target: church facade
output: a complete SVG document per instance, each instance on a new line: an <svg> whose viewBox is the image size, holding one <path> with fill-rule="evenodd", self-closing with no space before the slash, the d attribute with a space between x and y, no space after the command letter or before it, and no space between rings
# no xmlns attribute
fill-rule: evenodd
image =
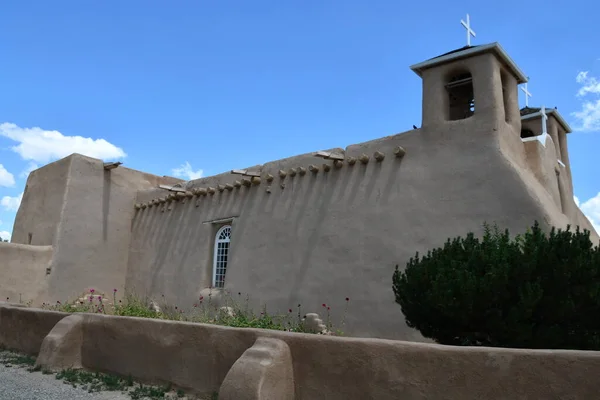
<svg viewBox="0 0 600 400"><path fill-rule="evenodd" d="M348 304L344 330L348 335L423 341L419 333L407 327L392 290L392 275L396 264L403 266L414 255L442 245L450 237L482 232L483 222L496 223L516 234L538 221L545 227L579 226L591 231L596 244L600 237L574 202L567 138L571 130L556 109L528 107L519 110L518 85L527 82L526 77L498 43L461 48L410 67L423 80L422 125L417 129L342 148L328 149L191 181L160 177L75 154L31 172L15 224L12 243L0 243L0 295L37 304L67 300L92 287L109 293L116 287L153 298L163 298L186 309L210 290L217 299L223 290L250 296L256 307L264 303L270 311L286 312L301 303L303 311L323 314L323 303L330 307L334 325Z"/></svg>

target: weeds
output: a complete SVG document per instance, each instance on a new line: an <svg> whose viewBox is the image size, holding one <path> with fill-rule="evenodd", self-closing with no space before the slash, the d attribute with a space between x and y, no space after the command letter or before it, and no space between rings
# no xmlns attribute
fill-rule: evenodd
<svg viewBox="0 0 600 400"><path fill-rule="evenodd" d="M182 398L186 396L183 390L179 389L175 393L171 385L157 386L136 383L131 376L125 377L121 377L116 375L97 372L92 372L76 369L66 369L56 373L55 378L75 388L80 388L91 393L105 391L118 391L129 395L133 400L147 399L151 400L164 399L167 393L174 392L178 398ZM34 357L0 349L0 362L6 367L27 367L28 372L40 372L46 375L51 375L53 373L34 366L36 361ZM218 400L218 393L215 392L207 397L196 398L199 400ZM188 399L193 398L188 396Z"/></svg>
<svg viewBox="0 0 600 400"><path fill-rule="evenodd" d="M270 314L264 305L260 313L255 312L249 307L250 300L248 295L244 296L239 291L234 299L230 292L224 291L219 306L213 298L212 288L209 292L208 298L200 297L189 310L184 310L175 305L170 304L165 300L163 295L160 303L149 299L143 299L132 294L127 293L121 301L116 299L117 290L113 289L112 302L107 301L107 296L92 289L87 293L83 293L77 300L65 303L58 301L55 305L43 304L41 308L71 313L81 312L86 313L100 313L121 316L139 317L212 324L242 328L254 328L306 333L314 333L343 336L342 330L334 328L331 316L331 307L323 303L326 319L323 323L324 327L320 330L308 329L305 324L305 317L302 313L302 307L299 303L296 308L296 313L290 308L287 313ZM341 323L343 328L350 298L346 298Z"/></svg>
<svg viewBox="0 0 600 400"><path fill-rule="evenodd" d="M32 367L35 365L36 359L28 355L24 355L1 350L0 348L0 361L5 367L20 366L25 366Z"/></svg>

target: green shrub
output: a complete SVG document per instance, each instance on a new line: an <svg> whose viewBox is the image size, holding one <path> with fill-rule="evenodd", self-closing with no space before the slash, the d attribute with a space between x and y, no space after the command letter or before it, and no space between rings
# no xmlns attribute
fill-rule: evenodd
<svg viewBox="0 0 600 400"><path fill-rule="evenodd" d="M537 222L524 234L511 239L508 230L501 233L496 225L493 229L486 225L483 238L479 240L473 233L447 241L443 247L430 251L423 257L416 256L410 259L405 270L400 272L397 265L393 277L393 290L408 325L419 330L424 336L443 344L457 345L560 349L600 349L600 248L591 244L589 231L552 229L549 235L544 234Z"/></svg>

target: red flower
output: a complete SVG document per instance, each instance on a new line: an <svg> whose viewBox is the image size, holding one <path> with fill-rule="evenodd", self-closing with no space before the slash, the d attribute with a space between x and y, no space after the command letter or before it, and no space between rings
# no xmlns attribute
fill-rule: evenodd
<svg viewBox="0 0 600 400"><path fill-rule="evenodd" d="M200 296L199 300L203 300L203 296Z"/></svg>
<svg viewBox="0 0 600 400"><path fill-rule="evenodd" d="M348 301L350 300L347 296L345 300Z"/></svg>
<svg viewBox="0 0 600 400"><path fill-rule="evenodd" d="M330 310L330 307L327 307L327 310Z"/></svg>
<svg viewBox="0 0 600 400"><path fill-rule="evenodd" d="M326 307L328 306L324 303L323 302L322 307Z"/></svg>
<svg viewBox="0 0 600 400"><path fill-rule="evenodd" d="M288 313L292 313L292 309L287 310L290 312Z"/></svg>
<svg viewBox="0 0 600 400"><path fill-rule="evenodd" d="M94 293L96 291L94 289L90 289L90 293Z"/></svg>

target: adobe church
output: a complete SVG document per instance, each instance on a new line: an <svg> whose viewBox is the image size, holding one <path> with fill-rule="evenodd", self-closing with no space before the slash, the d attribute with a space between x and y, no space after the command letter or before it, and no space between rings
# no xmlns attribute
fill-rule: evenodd
<svg viewBox="0 0 600 400"><path fill-rule="evenodd" d="M423 81L421 128L342 148L322 150L191 181L152 175L112 163L75 154L31 172L16 219L11 243L0 243L0 296L41 304L67 300L90 288L111 293L113 288L123 289L188 308L212 287L216 297L224 289L249 295L255 307L265 303L270 312L284 312L301 304L303 312L318 312L323 318L323 302L331 307L333 322L338 325L348 296L350 300L344 331L347 335L424 341L418 332L406 326L400 306L395 303L391 279L396 264L404 265L415 253L441 246L450 237L482 232L482 223L497 223L515 234L523 231L537 220L546 228L576 226L590 230L595 244L600 238L573 200L573 187L567 140L571 129L556 109L518 107L518 85L528 82L524 74L498 43L484 45L466 46L410 67Z"/></svg>

